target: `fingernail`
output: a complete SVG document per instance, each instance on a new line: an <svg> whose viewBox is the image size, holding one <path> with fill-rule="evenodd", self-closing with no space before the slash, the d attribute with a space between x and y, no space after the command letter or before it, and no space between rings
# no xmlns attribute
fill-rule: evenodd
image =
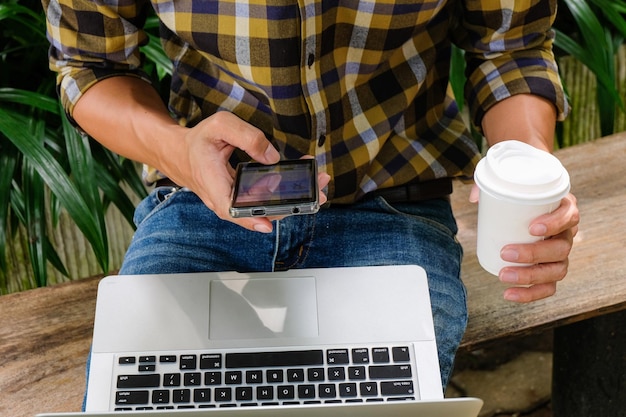
<svg viewBox="0 0 626 417"><path fill-rule="evenodd" d="M277 150L270 144L267 147L264 155L268 162L277 162L280 158L280 156Z"/></svg>
<svg viewBox="0 0 626 417"><path fill-rule="evenodd" d="M500 254L502 259L509 262L517 262L519 258L519 252L513 249L503 249Z"/></svg>
<svg viewBox="0 0 626 417"><path fill-rule="evenodd" d="M258 232L265 233L271 233L273 229L265 224L255 224L254 226L254 230Z"/></svg>
<svg viewBox="0 0 626 417"><path fill-rule="evenodd" d="M506 300L516 302L520 300L521 299L519 295L515 292L505 292L504 297Z"/></svg>
<svg viewBox="0 0 626 417"><path fill-rule="evenodd" d="M529 231L531 235L538 236L544 236L547 232L547 227L543 224L534 224L530 227Z"/></svg>
<svg viewBox="0 0 626 417"><path fill-rule="evenodd" d="M508 270L506 270L500 274L500 281L508 283L517 283L518 281L518 273L514 271Z"/></svg>

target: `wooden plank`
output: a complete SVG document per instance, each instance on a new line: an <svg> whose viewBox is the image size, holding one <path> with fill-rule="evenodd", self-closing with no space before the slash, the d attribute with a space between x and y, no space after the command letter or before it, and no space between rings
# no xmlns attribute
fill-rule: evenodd
<svg viewBox="0 0 626 417"><path fill-rule="evenodd" d="M622 162L626 149L626 133L563 150L556 153L571 173L574 193L578 196L582 217L579 236L571 256L570 275L559 285L557 296L526 305L513 304L502 299L503 286L495 278L482 270L475 259L476 206L467 203L470 187L459 183L453 198L453 203L460 227L459 238L464 245L466 254L463 266L463 278L468 288L470 321L463 343L463 348L472 349L489 342L605 314L609 312L626 309L626 239L624 235L626 219L626 166ZM98 277L0 297L0 416L30 417L39 412L80 411L85 385L85 366L91 340Z"/></svg>
<svg viewBox="0 0 626 417"><path fill-rule="evenodd" d="M462 276L468 290L470 320L461 346L469 350L491 341L570 323L618 310L626 309L626 186L626 164L622 161L626 155L626 132L585 144L560 150L556 154L570 173L573 193L577 196L581 217L580 230L570 257L569 275L558 285L557 294L547 299L528 304L517 304L506 301L501 297L505 286L479 266L475 253L476 241L476 205L466 203L472 185L457 183L452 201L460 229L459 238L465 249Z"/></svg>
<svg viewBox="0 0 626 417"><path fill-rule="evenodd" d="M85 388L85 365L91 342L98 278L92 278L4 296L0 298L0 410L2 416L31 417L40 412L80 411Z"/></svg>

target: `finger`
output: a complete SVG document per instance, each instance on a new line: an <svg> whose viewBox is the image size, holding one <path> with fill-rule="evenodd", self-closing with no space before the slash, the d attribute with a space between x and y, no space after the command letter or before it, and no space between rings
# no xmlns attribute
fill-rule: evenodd
<svg viewBox="0 0 626 417"><path fill-rule="evenodd" d="M529 234L536 236L554 236L568 229L573 229L575 235L580 220L580 216L575 197L571 193L560 201L561 202L558 208L551 213L545 214L532 221L529 227Z"/></svg>
<svg viewBox="0 0 626 417"><path fill-rule="evenodd" d="M243 150L253 159L262 163L267 164L277 163L280 159L280 155L261 130L241 119L230 112L222 111L215 114L205 121L207 125L207 131L214 135L216 139L220 140L227 144Z"/></svg>
<svg viewBox="0 0 626 417"><path fill-rule="evenodd" d="M506 267L501 270L499 274L500 281L507 284L518 285L533 285L557 282L563 279L567 273L570 260L566 259L558 262L547 263L529 266L513 267Z"/></svg>
<svg viewBox="0 0 626 417"><path fill-rule="evenodd" d="M509 301L521 303L527 303L553 296L556 292L556 283L549 283L547 284L540 284L527 287L516 287L508 288L504 293L504 298Z"/></svg>
<svg viewBox="0 0 626 417"><path fill-rule="evenodd" d="M318 184L320 192L319 197L320 195L320 203L319 201L320 206L326 203L327 201L327 197L324 191L323 191L328 185L330 181L331 177L327 173L323 172L318 174Z"/></svg>
<svg viewBox="0 0 626 417"><path fill-rule="evenodd" d="M471 189L469 197L469 202L472 203L478 203L479 199L479 193L480 191L477 185L474 184Z"/></svg>
<svg viewBox="0 0 626 417"><path fill-rule="evenodd" d="M572 250L574 230L567 230L551 238L527 244L510 244L503 247L500 253L501 258L506 261L516 263L537 264L557 262L566 260Z"/></svg>

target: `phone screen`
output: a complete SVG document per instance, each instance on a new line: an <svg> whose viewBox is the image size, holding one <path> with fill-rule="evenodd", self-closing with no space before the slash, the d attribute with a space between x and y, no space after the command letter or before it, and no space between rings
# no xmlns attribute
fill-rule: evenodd
<svg viewBox="0 0 626 417"><path fill-rule="evenodd" d="M315 165L315 160L311 159L281 161L274 165L265 165L258 163L247 163L239 164L234 189L232 204L232 209L258 207L267 210L281 206L286 208L279 213L286 212L296 213L304 208L306 213L307 204L317 204L318 197L317 176Z"/></svg>

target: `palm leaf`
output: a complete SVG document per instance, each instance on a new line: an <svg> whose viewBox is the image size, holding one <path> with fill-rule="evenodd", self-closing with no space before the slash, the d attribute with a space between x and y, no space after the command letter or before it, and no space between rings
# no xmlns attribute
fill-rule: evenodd
<svg viewBox="0 0 626 417"><path fill-rule="evenodd" d="M90 243L98 261L103 270L108 270L108 249L105 241L103 241L98 221L93 216L90 208L85 202L77 188L59 164L45 148L23 129L23 125L15 114L5 109L0 108L0 129L34 167L50 189L57 197L86 238Z"/></svg>
<svg viewBox="0 0 626 417"><path fill-rule="evenodd" d="M47 278L46 255L43 243L45 239L46 233L45 200L43 182L41 177L29 160L24 160L22 168L22 185L24 192L25 224L27 231L30 263L33 269L34 276L39 286L45 286L47 282Z"/></svg>
<svg viewBox="0 0 626 417"><path fill-rule="evenodd" d="M600 112L601 135L607 135L613 133L616 107L625 108L616 83L615 52L614 43L610 29L603 27L597 15L593 11L587 2L583 0L563 0L570 10L579 29L582 40L580 44L564 33L556 30L555 45L571 55L590 69L598 81L597 94L598 104Z"/></svg>
<svg viewBox="0 0 626 417"><path fill-rule="evenodd" d="M13 88L0 88L0 102L5 102L26 105L35 109L39 109L54 114L59 114L58 103L58 99L53 98L39 93Z"/></svg>
<svg viewBox="0 0 626 417"><path fill-rule="evenodd" d="M8 224L9 206L6 201L6 196L10 196L12 180L15 174L16 168L19 158L19 156L15 148L10 144L3 144L0 154L0 194L5 197L5 203L0 204L0 268L5 274L7 270L6 253L6 244L8 237L6 228Z"/></svg>
<svg viewBox="0 0 626 417"><path fill-rule="evenodd" d="M103 208L100 199L98 187L98 182L95 177L95 170L88 137L80 134L70 124L63 111L61 117L66 146L67 154L70 170L74 179L74 183L83 199L91 211L91 217L98 227L93 231L98 236L98 240L106 248L108 248L108 239L107 235ZM104 257L98 261L107 266L104 271L108 271L108 249L100 255Z"/></svg>

